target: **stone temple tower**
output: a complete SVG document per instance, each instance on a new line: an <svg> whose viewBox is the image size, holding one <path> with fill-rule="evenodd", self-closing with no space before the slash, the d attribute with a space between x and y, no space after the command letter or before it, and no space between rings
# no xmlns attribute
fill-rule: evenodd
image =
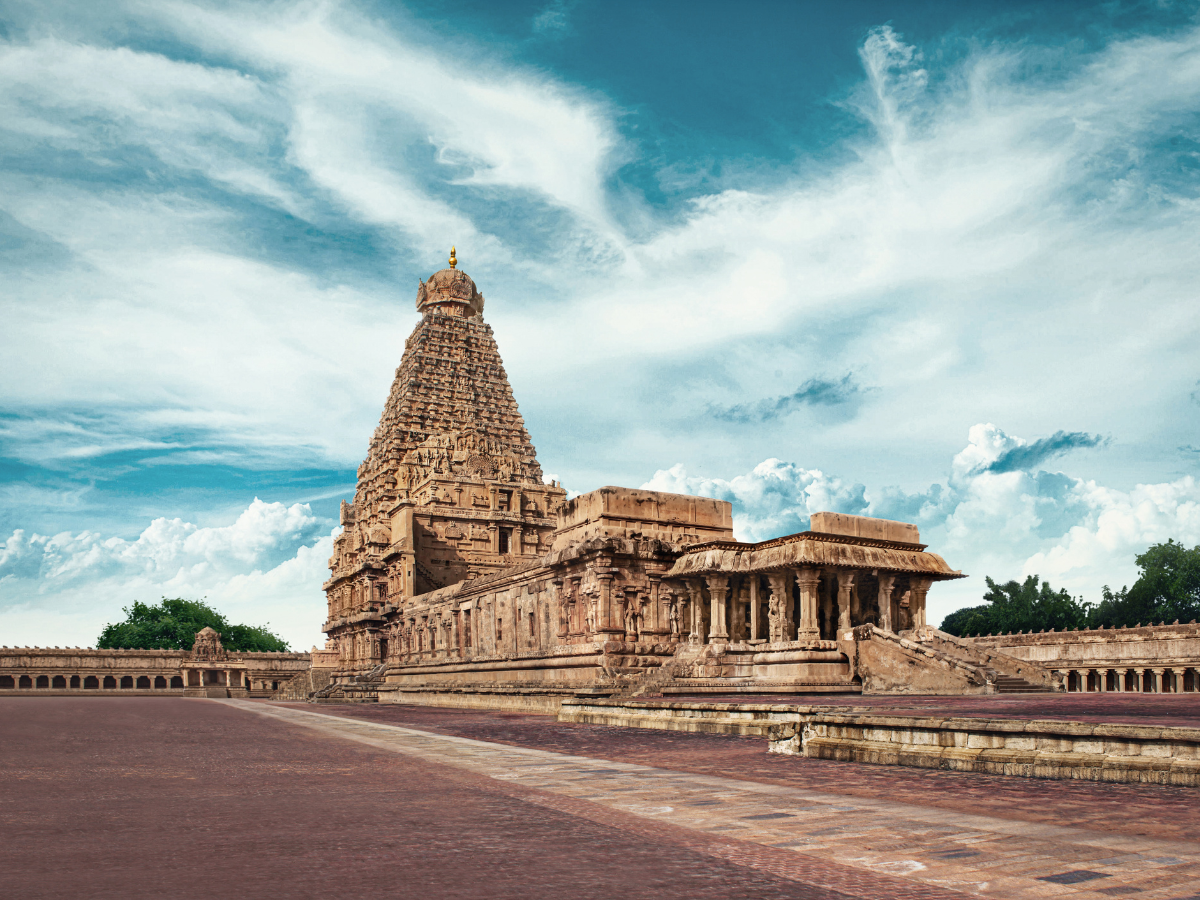
<svg viewBox="0 0 1200 900"><path fill-rule="evenodd" d="M423 316L409 337L382 416L361 466L354 501L341 506L342 533L335 541L330 578L324 586L328 603L327 634L355 659L366 661L387 659L387 642L381 628L385 616L403 607L407 599L446 586L499 573L546 554L565 490L544 483L533 445L511 390L491 328L482 319L484 299L472 279L459 269L452 250L450 265L419 284L415 305Z"/></svg>

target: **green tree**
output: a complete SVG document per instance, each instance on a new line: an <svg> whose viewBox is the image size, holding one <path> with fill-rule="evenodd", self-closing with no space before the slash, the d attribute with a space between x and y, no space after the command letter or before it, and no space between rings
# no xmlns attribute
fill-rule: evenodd
<svg viewBox="0 0 1200 900"><path fill-rule="evenodd" d="M1163 622L1200 620L1200 546L1189 549L1170 538L1167 542L1153 545L1135 559L1141 573L1133 585L1114 592L1106 585L1103 589L1103 598L1088 617L1091 626L1124 627Z"/></svg>
<svg viewBox="0 0 1200 900"><path fill-rule="evenodd" d="M985 578L988 589L983 598L987 604L958 610L946 616L941 625L941 630L957 636L980 634L997 634L1010 632L1051 630L1062 631L1083 626L1087 621L1091 605L1073 597L1064 589L1055 592L1047 582L1041 582L1038 575L1030 575L1022 583L1012 580L1000 586L990 577Z"/></svg>
<svg viewBox="0 0 1200 900"><path fill-rule="evenodd" d="M222 644L228 650L257 652L270 651L286 652L289 648L284 641L263 626L232 625L218 612L203 601L164 597L158 605L150 605L137 601L125 608L126 618L123 622L106 625L97 641L96 647L104 649L192 649L195 633L207 626L220 633Z"/></svg>

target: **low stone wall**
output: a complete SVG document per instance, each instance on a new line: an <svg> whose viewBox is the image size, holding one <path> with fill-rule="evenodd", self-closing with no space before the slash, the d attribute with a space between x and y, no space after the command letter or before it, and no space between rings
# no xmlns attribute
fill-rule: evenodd
<svg viewBox="0 0 1200 900"><path fill-rule="evenodd" d="M101 695L106 694L162 696L179 696L187 691L184 667L192 659L188 651L176 650L101 649L83 648L0 647L0 696L32 694ZM228 657L248 674L252 685L248 696L267 697L276 687L310 665L309 653L234 653ZM231 690L246 690L241 686L231 686Z"/></svg>
<svg viewBox="0 0 1200 900"><path fill-rule="evenodd" d="M1086 629L1077 631L1024 633L980 636L962 639L980 647L998 650L1010 656L1034 662L1055 673L1070 691L1184 692L1200 690L1200 625L1193 623L1113 629Z"/></svg>
<svg viewBox="0 0 1200 900"><path fill-rule="evenodd" d="M772 752L835 760L1045 778L1200 786L1200 729L1074 722L892 716L865 714L848 707L570 699L562 704L559 721L618 726L767 737Z"/></svg>
<svg viewBox="0 0 1200 900"><path fill-rule="evenodd" d="M812 758L1042 778L1200 786L1200 729L1069 722L817 714L771 728L769 736L771 752L792 753Z"/></svg>

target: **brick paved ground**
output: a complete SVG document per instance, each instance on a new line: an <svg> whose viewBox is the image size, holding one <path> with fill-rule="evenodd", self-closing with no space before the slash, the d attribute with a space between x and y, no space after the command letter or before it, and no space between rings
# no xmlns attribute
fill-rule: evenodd
<svg viewBox="0 0 1200 900"><path fill-rule="evenodd" d="M883 796L929 807L1048 824L1070 824L1113 833L1193 840L1200 835L1200 792L1193 788L1039 780L1000 776L849 763L767 754L765 739L559 723L550 716L382 704L299 706L327 714L410 727L451 735L595 758L656 766L683 772L723 776L814 790L835 790L848 796L870 798Z"/></svg>
<svg viewBox="0 0 1200 900"><path fill-rule="evenodd" d="M800 695L726 695L668 696L661 699L667 702L780 703L800 705L852 707L861 712L877 711L895 715L941 715L995 718L1021 718L1200 727L1200 693L1194 692L1175 694L1091 693L1036 694L1007 694L951 697L921 696L912 697L814 694Z"/></svg>
<svg viewBox="0 0 1200 900"><path fill-rule="evenodd" d="M848 796L833 779L817 790L681 771L459 737L433 731L372 722L362 715L332 715L308 708L241 701L224 702L351 740L486 775L495 781L540 790L535 801L601 823L627 812L640 821L622 820L622 829L695 849L712 856L853 896L874 898L944 895L947 891L993 897L1136 897L1140 900L1194 900L1200 893L1200 844L1190 836L1175 840L1031 821L1021 816L997 817L893 800L884 790L875 797ZM882 874L893 876L891 884L866 884L861 880Z"/></svg>
<svg viewBox="0 0 1200 900"><path fill-rule="evenodd" d="M424 760L355 743L215 702L170 698L1 698L0 717L0 898L223 898L263 895L297 898L610 898L614 897L727 898L955 897L959 895L835 865L805 862L798 870L791 852L767 847L746 851L737 840L658 823ZM816 887L832 880L853 891Z"/></svg>

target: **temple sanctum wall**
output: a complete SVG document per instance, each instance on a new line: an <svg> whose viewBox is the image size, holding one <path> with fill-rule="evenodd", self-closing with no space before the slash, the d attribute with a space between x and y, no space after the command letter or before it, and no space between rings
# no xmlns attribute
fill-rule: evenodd
<svg viewBox="0 0 1200 900"><path fill-rule="evenodd" d="M964 577L922 544L916 525L828 512L813 514L809 531L757 543L735 541L730 503L716 499L608 486L569 500L559 485L546 482L504 371L492 332L483 320L484 297L451 256L450 265L417 286L418 323L408 340L381 418L359 471L355 498L342 506L342 532L335 540L326 589L328 645L337 656L331 680L314 698L417 702L454 697L454 702L552 706L564 697L746 692L870 692L983 693L1009 689L1048 690L1062 688L1040 664L941 635L926 623L927 594L939 581Z"/></svg>

